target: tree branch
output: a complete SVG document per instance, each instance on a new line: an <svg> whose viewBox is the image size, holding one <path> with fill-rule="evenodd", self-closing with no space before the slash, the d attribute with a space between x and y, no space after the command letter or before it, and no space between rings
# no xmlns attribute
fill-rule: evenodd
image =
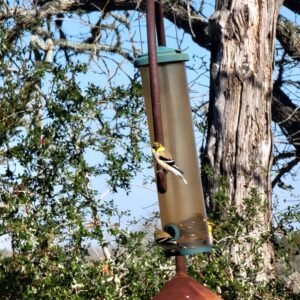
<svg viewBox="0 0 300 300"><path fill-rule="evenodd" d="M275 81L273 89L272 108L272 120L279 125L283 132L286 136L289 142L295 147L297 155L300 156L300 111L298 108L280 88Z"/></svg>
<svg viewBox="0 0 300 300"><path fill-rule="evenodd" d="M280 43L284 49L288 54L290 57L298 61L300 61L300 35L299 28L289 21L284 18L285 17L280 16L278 19L276 31L276 36Z"/></svg>
<svg viewBox="0 0 300 300"><path fill-rule="evenodd" d="M284 6L286 7L295 13L299 14L300 13L300 9L299 0L285 0L284 2Z"/></svg>
<svg viewBox="0 0 300 300"><path fill-rule="evenodd" d="M38 9L29 9L21 7L9 7L0 13L0 21L14 18L16 22L16 27L24 29L30 29L34 22L38 19L48 18L55 15L71 12L89 13L101 10L105 13L117 10L138 10L145 11L145 1L135 0L136 1L114 0L109 1L105 0L58 0L54 1L38 1ZM210 46L209 26L207 20L199 15L193 6L187 6L185 1L166 1L164 4L164 15L169 21L174 22L174 14L176 18L176 25L187 33L193 32L192 37L193 41L202 47L209 50ZM294 40L295 36L290 35L290 26L280 18L278 23L277 36L285 50L293 57L299 57L299 36ZM300 10L298 1L294 0L286 0L284 5L296 12Z"/></svg>
<svg viewBox="0 0 300 300"><path fill-rule="evenodd" d="M78 53L89 52L93 52L104 51L121 55L129 61L133 62L134 58L130 56L128 52L124 51L120 48L106 45L93 44L87 43L76 43L70 42L66 40L57 40L53 42L59 46L71 49Z"/></svg>
<svg viewBox="0 0 300 300"><path fill-rule="evenodd" d="M0 21L7 20L13 17L17 23L15 30L18 28L26 29L30 29L37 20L38 19L48 18L52 16L69 12L88 13L103 10L103 13L118 10L122 10L126 11L131 10L138 10L145 11L145 1L129 1L121 0L103 1L96 0L92 1L82 0L72 0L68 1L64 0L58 0L54 1L38 1L39 6L37 10L33 8L31 9L20 7L9 7L4 11L0 12ZM210 38L208 32L208 22L203 17L202 18L192 6L187 6L185 2L171 1L166 1L164 4L164 16L173 23L174 21L174 14L176 18L176 25L188 33L195 32L192 36L193 40L202 47L209 49Z"/></svg>
<svg viewBox="0 0 300 300"><path fill-rule="evenodd" d="M278 173L275 177L272 182L272 188L274 188L276 184L278 184L281 180L282 176L286 175L285 174L290 172L292 168L298 164L300 158L296 157L294 159L290 161L284 166L279 169Z"/></svg>
<svg viewBox="0 0 300 300"><path fill-rule="evenodd" d="M60 2L69 2L71 6L74 10L78 10L78 8L82 8L84 6L88 9L95 9L96 5L102 9L105 4L106 3L110 10L118 9L121 10L125 10L124 6L128 7L132 7L128 9L133 9L140 5L140 8L143 9L145 8L145 1L128 1L124 0L108 1L95 0L93 1L83 0L75 1L77 0L69 1L61 1L63 0L58 1L58 0L50 2L46 0L41 0L43 1L37 1L37 4L41 6L47 3ZM285 0L284 2L284 6L296 13L300 14L300 10L299 1L297 0ZM176 1L173 1L173 5L174 3Z"/></svg>
<svg viewBox="0 0 300 300"><path fill-rule="evenodd" d="M295 152L282 152L278 154L279 155L274 156L273 161L273 165L280 161L280 160L289 158L294 157L295 157Z"/></svg>

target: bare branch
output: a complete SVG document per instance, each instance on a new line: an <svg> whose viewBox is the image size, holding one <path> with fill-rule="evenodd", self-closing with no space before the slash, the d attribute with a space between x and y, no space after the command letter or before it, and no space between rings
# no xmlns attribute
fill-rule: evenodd
<svg viewBox="0 0 300 300"><path fill-rule="evenodd" d="M127 52L123 50L119 47L116 47L107 45L103 45L86 43L76 43L70 42L66 40L57 40L53 42L55 43L55 44L60 46L65 47L72 49L76 52L80 53L87 52L91 52L95 53L99 51L104 51L118 54L122 56L128 60L129 61L133 62L134 58Z"/></svg>
<svg viewBox="0 0 300 300"><path fill-rule="evenodd" d="M102 1L96 0L92 1L80 0L72 0L68 1L64 0L58 0L54 1L38 1L39 6L37 10L33 8L31 9L20 7L9 7L6 11L0 12L0 21L2 21L14 18L17 24L14 29L10 32L10 36L14 36L20 30L30 29L36 21L56 15L71 12L89 13L101 10L105 13L112 11L122 10L126 11L131 10L145 10L145 1L128 1L122 0L108 1L106 0ZM164 16L173 23L174 21L174 11L176 16L176 24L186 32L191 34L191 27L194 33L193 40L202 47L209 49L210 39L208 32L208 22L201 16L197 12L191 5L176 1L166 1L164 4Z"/></svg>
<svg viewBox="0 0 300 300"><path fill-rule="evenodd" d="M275 177L272 182L272 188L274 188L276 184L278 184L281 180L282 176L286 175L285 174L290 172L294 166L295 166L299 163L300 159L297 157L294 158L294 159L288 162L285 166L281 167L278 173Z"/></svg>
<svg viewBox="0 0 300 300"><path fill-rule="evenodd" d="M277 38L284 49L289 55L291 57L296 60L300 61L300 32L299 28L292 23L281 16L278 19L276 31L276 34Z"/></svg>
<svg viewBox="0 0 300 300"><path fill-rule="evenodd" d="M298 108L280 88L275 81L273 90L272 107L272 120L279 125L282 129L288 140L296 149L296 153L300 154L300 145L295 141L299 141L300 137L300 112Z"/></svg>
<svg viewBox="0 0 300 300"><path fill-rule="evenodd" d="M295 13L299 14L300 12L300 8L299 1L297 0L285 0L284 2L284 6L291 10Z"/></svg>
<svg viewBox="0 0 300 300"><path fill-rule="evenodd" d="M283 152L281 153L280 153L273 158L273 164L276 164L279 160L283 159L292 158L290 157L295 157L295 152Z"/></svg>
<svg viewBox="0 0 300 300"><path fill-rule="evenodd" d="M9 34L13 35L19 29L30 29L34 22L38 19L48 18L52 16L70 12L88 13L102 10L102 14L112 11L122 10L126 11L131 10L145 10L145 1L133 1L117 0L113 1L101 0L88 1L82 0L72 0L68 1L62 0L54 1L38 1L39 6L38 9L30 9L19 7L9 7L4 11L0 12L0 21L7 20L11 18L15 19L17 24L13 31ZM166 1L164 4L164 15L169 21L174 22L174 12L176 16L176 25L187 33L191 34L195 43L207 49L210 49L210 43L209 28L207 20L198 14L197 10L190 5L185 4L188 1ZM286 22L282 22L282 18L280 18L278 23L277 36L283 46L291 57L299 57L299 43L299 38L291 37L289 28ZM285 5L298 7L297 1L285 1Z"/></svg>

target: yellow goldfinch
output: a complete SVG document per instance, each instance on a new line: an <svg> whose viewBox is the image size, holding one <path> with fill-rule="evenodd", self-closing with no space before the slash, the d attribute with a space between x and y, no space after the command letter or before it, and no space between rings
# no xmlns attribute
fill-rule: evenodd
<svg viewBox="0 0 300 300"><path fill-rule="evenodd" d="M183 175L184 174L182 170L177 166L171 155L165 148L163 145L157 142L154 142L152 146L152 151L156 161L166 172L169 171L179 177L183 180L186 185L188 183L187 182Z"/></svg>
<svg viewBox="0 0 300 300"><path fill-rule="evenodd" d="M177 244L177 242L173 240L173 238L168 232L158 229L156 229L154 233L154 238L156 243L165 248L165 247L172 246L176 246Z"/></svg>
<svg viewBox="0 0 300 300"><path fill-rule="evenodd" d="M208 226L209 240L210 245L211 244L213 244L213 231L214 223L213 223L210 221L207 222Z"/></svg>

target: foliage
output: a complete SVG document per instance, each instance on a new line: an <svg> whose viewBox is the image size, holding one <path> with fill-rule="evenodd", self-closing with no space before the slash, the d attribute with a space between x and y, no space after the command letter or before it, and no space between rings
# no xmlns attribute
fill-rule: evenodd
<svg viewBox="0 0 300 300"><path fill-rule="evenodd" d="M102 299L147 299L157 291L163 275L158 274L159 266L166 265L167 269L173 270L150 244L144 242L145 232L130 232L123 220L131 215L127 212L119 211L112 201L106 201L98 191L92 188L92 180L96 177L105 177L112 193L120 189L130 190L130 181L141 167L141 162L148 158L141 149L146 141L142 125L146 122L142 102L140 84L132 81L129 88L118 86L105 91L89 83L84 91L79 83L80 74L87 72L87 65L80 63L70 63L52 66L43 62L32 64L21 50L6 43L1 43L1 105L1 169L0 236L10 235L11 240L12 254L1 257L0 272L0 291L2 299ZM97 260L91 260L88 250L98 246L99 256ZM113 254L109 258L104 257L102 251L108 244ZM96 157L90 162L89 156ZM146 261L139 260L142 255Z"/></svg>
<svg viewBox="0 0 300 300"><path fill-rule="evenodd" d="M141 238L144 233L137 233L131 234L129 232L127 237L130 241L131 245L125 244L122 253L113 261L98 260L92 261L86 256L80 256L74 251L67 252L64 247L53 247L46 252L42 253L35 252L25 256L24 253L15 255L2 259L1 268L1 293L2 299L114 299L147 299L157 293L161 283L164 279L162 274L158 267L165 265L169 273L172 272L172 267L160 256L152 250L147 253L142 252L145 246L141 246ZM142 254L145 260L139 259Z"/></svg>
<svg viewBox="0 0 300 300"><path fill-rule="evenodd" d="M297 205L281 214L279 224L273 223L270 231L253 233L253 228L257 227L257 221L255 217L259 212L257 206L261 209L265 206L260 204L261 200L255 189L251 190L249 197L243 199L243 211L238 210L235 206L229 205L228 197L226 193L227 179L224 177L214 179L218 182L218 187L212 196L215 203L215 210L209 214L209 218L213 223L213 230L214 246L212 252L208 254L200 254L193 257L189 262L189 271L192 276L222 295L223 299L299 299L299 262L300 238L299 233L292 225L296 223ZM260 250L270 243L275 248L275 256L273 260L273 268L274 274L271 280L267 282L260 279L261 266L260 262L264 259L266 254ZM239 263L235 263L232 258L232 247L239 248L242 253ZM211 167L203 165L203 171L208 177L212 177ZM248 261L249 256L255 257L255 262L249 266Z"/></svg>

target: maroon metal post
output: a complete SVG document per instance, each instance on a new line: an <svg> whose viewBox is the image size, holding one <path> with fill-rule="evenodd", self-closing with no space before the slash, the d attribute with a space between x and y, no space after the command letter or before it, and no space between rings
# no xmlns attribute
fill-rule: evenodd
<svg viewBox="0 0 300 300"><path fill-rule="evenodd" d="M160 2L155 2L155 15L156 25L158 44L160 46L166 46L166 42L164 26L163 15L163 10L162 6Z"/></svg>
<svg viewBox="0 0 300 300"><path fill-rule="evenodd" d="M177 275L181 274L185 274L186 276L186 272L185 257L183 256L176 256L176 273Z"/></svg>
<svg viewBox="0 0 300 300"><path fill-rule="evenodd" d="M156 45L155 22L155 17L156 13L155 6L155 0L147 0L146 12L147 31L148 51L150 83L152 109L153 119L153 123L154 137L155 141L164 144L163 131L162 118L160 101L159 94L158 68L157 61ZM165 193L167 189L166 176L164 172L158 172L163 169L157 165L157 186L159 193ZM160 32L160 39L163 35L162 30ZM160 27L163 26L162 22L160 22ZM163 39L159 41L163 42Z"/></svg>

